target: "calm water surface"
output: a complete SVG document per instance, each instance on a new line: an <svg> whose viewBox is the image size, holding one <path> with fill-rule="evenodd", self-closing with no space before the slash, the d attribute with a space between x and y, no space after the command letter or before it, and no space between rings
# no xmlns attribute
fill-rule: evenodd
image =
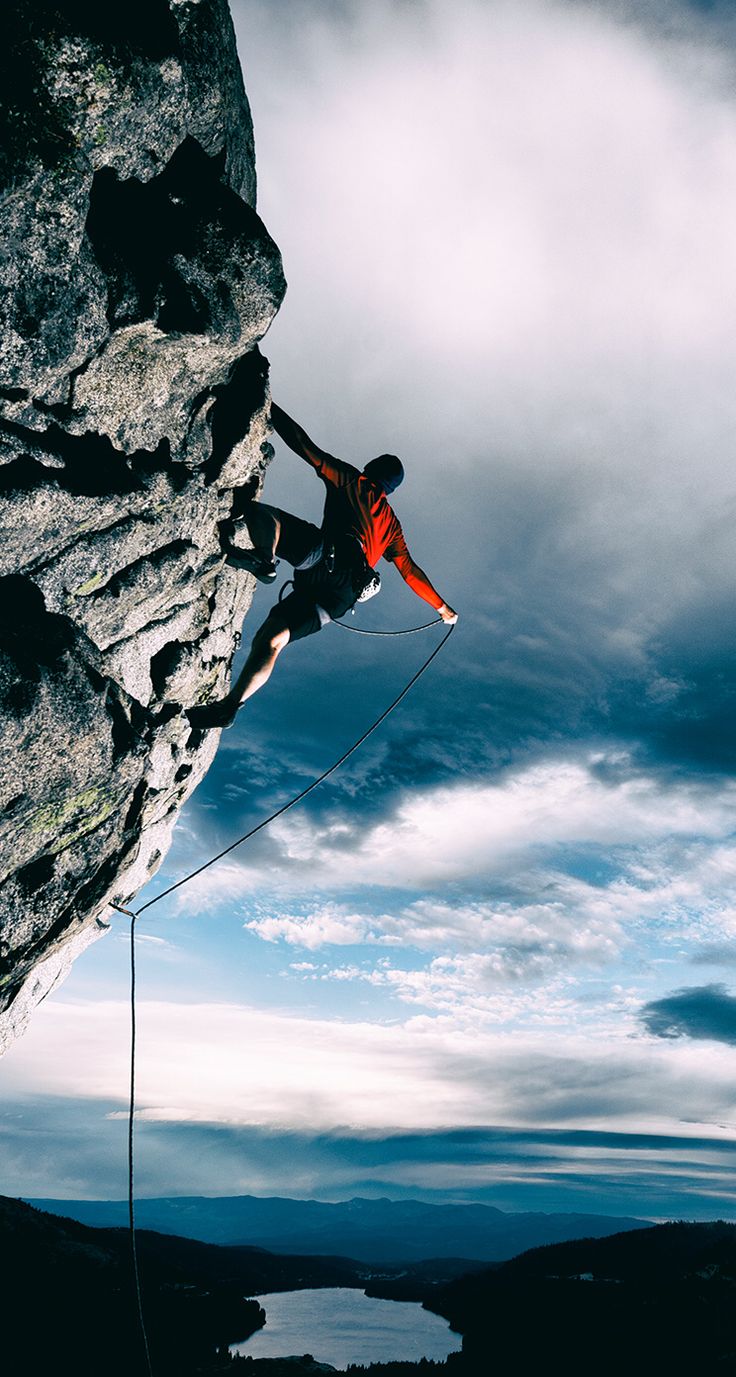
<svg viewBox="0 0 736 1377"><path fill-rule="evenodd" d="M289 1356L310 1353L318 1360L342 1370L352 1363L416 1361L423 1357L444 1361L450 1353L460 1349L461 1337L453 1333L445 1320L422 1309L420 1304L373 1299L355 1288L325 1288L262 1295L257 1298L268 1316L266 1326L245 1342L231 1346L231 1351L256 1358Z"/></svg>

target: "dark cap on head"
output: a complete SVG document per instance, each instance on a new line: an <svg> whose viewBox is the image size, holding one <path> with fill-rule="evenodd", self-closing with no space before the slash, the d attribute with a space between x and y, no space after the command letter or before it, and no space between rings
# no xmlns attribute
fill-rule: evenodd
<svg viewBox="0 0 736 1377"><path fill-rule="evenodd" d="M404 479L404 469L400 460L396 455L384 454L375 458L365 465L363 473L372 481L383 487L385 493L392 493Z"/></svg>

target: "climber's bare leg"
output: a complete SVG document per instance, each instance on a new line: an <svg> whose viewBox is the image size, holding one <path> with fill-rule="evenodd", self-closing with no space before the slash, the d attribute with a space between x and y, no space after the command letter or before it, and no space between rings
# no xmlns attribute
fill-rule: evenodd
<svg viewBox="0 0 736 1377"><path fill-rule="evenodd" d="M278 658L289 642L290 638L290 628L275 628L268 618L255 634L249 655L227 698L235 704L235 711L268 681Z"/></svg>
<svg viewBox="0 0 736 1377"><path fill-rule="evenodd" d="M189 708L187 715L192 726L203 729L230 726L234 720L240 706L268 681L278 658L290 640L290 629L278 627L269 617L255 634L246 662L227 696L222 700L199 707Z"/></svg>

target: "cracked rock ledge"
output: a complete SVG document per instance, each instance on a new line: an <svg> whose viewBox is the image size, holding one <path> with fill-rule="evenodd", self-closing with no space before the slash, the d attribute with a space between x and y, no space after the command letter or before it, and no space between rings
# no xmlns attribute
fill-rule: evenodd
<svg viewBox="0 0 736 1377"><path fill-rule="evenodd" d="M33 1008L68 970L75 955L105 930L109 902L127 904L156 870L167 850L178 813L213 761L219 734L196 732L169 705L193 706L225 693L240 629L254 589L252 577L223 563L222 532L260 490L268 459L268 365L257 348L286 291L279 252L255 211L255 165L251 121L226 0L132 0L111 8L90 0L9 0L0 73L8 96L0 127L5 154L0 169L0 725L0 1050L22 1031Z"/></svg>

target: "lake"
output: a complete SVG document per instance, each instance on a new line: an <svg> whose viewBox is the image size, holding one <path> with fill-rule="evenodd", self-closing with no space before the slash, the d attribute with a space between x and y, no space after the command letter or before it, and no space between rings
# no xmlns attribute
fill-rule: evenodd
<svg viewBox="0 0 736 1377"><path fill-rule="evenodd" d="M318 1360L343 1370L351 1363L417 1361L423 1357L444 1361L450 1353L461 1349L461 1337L451 1331L445 1320L422 1309L419 1304L375 1299L354 1288L324 1288L267 1294L256 1297L266 1312L267 1325L246 1341L231 1346L231 1352L258 1358L311 1354Z"/></svg>

